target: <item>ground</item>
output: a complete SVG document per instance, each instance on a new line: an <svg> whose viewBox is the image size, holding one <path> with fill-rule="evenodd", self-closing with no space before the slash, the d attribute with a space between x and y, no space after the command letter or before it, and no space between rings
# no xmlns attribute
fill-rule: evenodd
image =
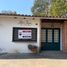
<svg viewBox="0 0 67 67"><path fill-rule="evenodd" d="M67 53L60 52L56 51L52 52L54 51L48 52L50 51L46 51L41 53L35 54L1 54L0 57L0 67L66 67L67 65Z"/></svg>
<svg viewBox="0 0 67 67"><path fill-rule="evenodd" d="M23 59L19 60L21 59L16 60L18 59L14 59L10 60L12 59L8 60L0 60L0 67L66 67L67 65L67 60L60 59L62 60L54 59L47 59L43 58L45 59Z"/></svg>
<svg viewBox="0 0 67 67"><path fill-rule="evenodd" d="M13 53L7 54L9 53L1 54L0 55L0 59L43 59L44 58L49 59L47 58L52 59L67 59L67 53L65 53L61 51L43 51L43 52L31 54L29 53Z"/></svg>

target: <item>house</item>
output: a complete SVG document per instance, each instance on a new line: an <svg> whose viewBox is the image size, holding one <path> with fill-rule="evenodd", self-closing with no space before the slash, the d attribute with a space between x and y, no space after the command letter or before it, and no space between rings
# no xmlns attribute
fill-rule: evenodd
<svg viewBox="0 0 67 67"><path fill-rule="evenodd" d="M46 17L42 17L34 16L27 15L13 14L2 14L4 13L0 14L0 53L6 53L4 52L11 53L30 53L33 51L29 50L28 45L30 45L37 46L38 50L38 52L41 51L60 51L67 52L67 17L48 17L50 16Z"/></svg>

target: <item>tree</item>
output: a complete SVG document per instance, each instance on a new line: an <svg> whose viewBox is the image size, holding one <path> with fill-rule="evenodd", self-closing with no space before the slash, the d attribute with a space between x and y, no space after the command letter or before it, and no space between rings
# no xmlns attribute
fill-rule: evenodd
<svg viewBox="0 0 67 67"><path fill-rule="evenodd" d="M44 16L63 16L67 15L67 0L35 0L34 5L32 8L32 11L33 15Z"/></svg>
<svg viewBox="0 0 67 67"><path fill-rule="evenodd" d="M50 15L53 16L64 16L67 12L67 0L52 0L51 6L50 9Z"/></svg>
<svg viewBox="0 0 67 67"><path fill-rule="evenodd" d="M33 15L42 16L43 16L47 15L48 11L48 4L49 6L48 0L35 0L34 5L32 8L32 11Z"/></svg>

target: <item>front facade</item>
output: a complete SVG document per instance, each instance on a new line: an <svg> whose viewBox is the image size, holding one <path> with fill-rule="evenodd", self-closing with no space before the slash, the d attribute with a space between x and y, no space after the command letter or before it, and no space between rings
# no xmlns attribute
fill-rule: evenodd
<svg viewBox="0 0 67 67"><path fill-rule="evenodd" d="M66 18L58 17L38 17L30 16L14 15L9 15L1 14L0 17L0 53L6 52L9 53L31 53L33 52L29 50L28 45L30 45L37 46L38 50L37 48L38 52L41 51L60 51L67 52L67 18L65 17Z"/></svg>
<svg viewBox="0 0 67 67"><path fill-rule="evenodd" d="M36 19L34 20L34 18L31 17L24 17L24 16L15 16L15 15L0 15L0 51L2 53L4 52L5 53L6 52L6 53L31 53L31 51L28 49L28 46L30 43L31 45L36 45L39 48L40 45L40 23L39 23L40 22L39 19ZM20 34L21 33L21 31L26 31L26 33L23 33L23 35ZM31 31L31 33L28 33L28 31ZM34 34L35 35L34 37L31 35ZM22 36L27 36L22 38ZM34 34L34 31L35 31L35 34ZM36 33L37 35L35 35ZM31 37L33 37L32 39ZM29 37L29 36L31 36ZM27 34L26 33L27 33ZM36 36L36 37L35 36ZM35 37L35 38L34 37Z"/></svg>

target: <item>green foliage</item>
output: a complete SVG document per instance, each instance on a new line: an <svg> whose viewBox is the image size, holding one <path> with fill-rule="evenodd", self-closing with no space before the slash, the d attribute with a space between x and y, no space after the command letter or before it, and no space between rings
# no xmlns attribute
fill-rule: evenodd
<svg viewBox="0 0 67 67"><path fill-rule="evenodd" d="M33 15L41 16L45 16L46 14L45 10L48 4L49 3L44 1L46 0L35 0L34 5L32 8L32 11Z"/></svg>
<svg viewBox="0 0 67 67"><path fill-rule="evenodd" d="M48 15L53 16L63 16L67 14L67 0L35 0L34 4L32 8L32 11L33 15L42 16L50 16ZM48 2L51 1L51 3Z"/></svg>
<svg viewBox="0 0 67 67"><path fill-rule="evenodd" d="M67 0L52 0L50 11L50 15L53 16L64 16L67 12Z"/></svg>

